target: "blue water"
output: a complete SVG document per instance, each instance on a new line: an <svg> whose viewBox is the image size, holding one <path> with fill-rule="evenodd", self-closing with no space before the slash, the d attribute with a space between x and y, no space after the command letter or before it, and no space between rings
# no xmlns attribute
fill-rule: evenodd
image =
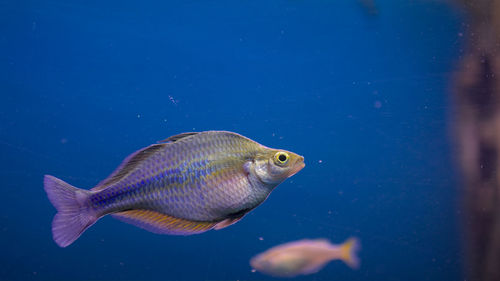
<svg viewBox="0 0 500 281"><path fill-rule="evenodd" d="M254 255L277 244L304 238L327 238L338 244L352 235L362 239L361 269L352 270L337 260L318 273L294 280L461 280L463 255L461 247L457 174L449 125L450 81L462 47L462 14L444 1L376 1L378 14L357 1L56 1L0 0L0 260L0 280L275 280L251 269L247 261ZM183 131L226 130L238 132L267 146L283 148L305 156L306 168L279 186L263 204L230 228L187 237L156 235L107 217L95 224L68 248L59 248L52 240L50 225L55 212L42 187L43 174L52 174L80 188L91 188L110 173L130 152Z"/></svg>

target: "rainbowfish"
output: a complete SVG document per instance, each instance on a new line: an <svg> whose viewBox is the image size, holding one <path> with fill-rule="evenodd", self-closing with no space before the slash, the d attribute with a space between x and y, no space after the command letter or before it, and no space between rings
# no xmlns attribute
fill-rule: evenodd
<svg viewBox="0 0 500 281"><path fill-rule="evenodd" d="M250 264L254 269L266 274L278 277L294 277L298 275L306 275L318 272L328 263L333 260L340 259L352 268L359 268L359 260L356 254L360 247L359 241L355 238L350 238L340 245L334 245L325 239L310 240L306 239L292 242L276 246L254 257L250 260Z"/></svg>
<svg viewBox="0 0 500 281"><path fill-rule="evenodd" d="M100 218L109 214L120 220L155 233L177 235L188 235L200 233L213 229L221 229L239 221L242 217L262 203L276 186L299 171L305 166L303 157L288 151L269 148L236 133L224 131L207 131L196 133L185 133L170 137L165 140L142 149L128 156L116 170L106 179L90 190L79 189L52 176L46 175L44 179L44 187L50 201L58 211L52 222L52 231L55 242L61 247L66 247L75 241L83 232Z"/></svg>

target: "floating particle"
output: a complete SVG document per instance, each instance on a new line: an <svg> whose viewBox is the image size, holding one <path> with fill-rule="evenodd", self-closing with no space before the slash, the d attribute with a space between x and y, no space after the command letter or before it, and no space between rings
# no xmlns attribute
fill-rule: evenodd
<svg viewBox="0 0 500 281"><path fill-rule="evenodd" d="M175 105L179 104L178 103L178 101L174 99L170 94L169 96L168 96L170 101Z"/></svg>

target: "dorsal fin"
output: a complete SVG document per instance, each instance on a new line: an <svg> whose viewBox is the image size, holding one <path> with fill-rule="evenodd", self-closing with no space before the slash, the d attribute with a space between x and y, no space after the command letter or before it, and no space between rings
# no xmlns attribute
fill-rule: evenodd
<svg viewBox="0 0 500 281"><path fill-rule="evenodd" d="M159 141L159 143L174 142L180 139L190 136L198 134L200 132L185 132L187 133L182 133L177 135L171 136L161 141Z"/></svg>
<svg viewBox="0 0 500 281"><path fill-rule="evenodd" d="M183 235L190 235L204 232L212 229L217 222L200 222L177 218L153 211L147 210L130 210L112 214L112 216L122 221L147 230L154 233L160 234Z"/></svg>
<svg viewBox="0 0 500 281"><path fill-rule="evenodd" d="M102 181L95 187L90 190L94 191L98 191L102 190L112 184L117 182L132 171L139 164L144 160L165 146L165 144L154 144L147 147L137 151L127 157L113 173L107 178Z"/></svg>

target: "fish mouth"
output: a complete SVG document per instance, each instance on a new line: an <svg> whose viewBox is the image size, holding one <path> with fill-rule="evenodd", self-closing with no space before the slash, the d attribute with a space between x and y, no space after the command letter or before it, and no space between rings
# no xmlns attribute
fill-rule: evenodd
<svg viewBox="0 0 500 281"><path fill-rule="evenodd" d="M294 175L305 167L304 158L305 157L300 156L300 157L295 163L292 169L291 169L289 177L293 176Z"/></svg>

